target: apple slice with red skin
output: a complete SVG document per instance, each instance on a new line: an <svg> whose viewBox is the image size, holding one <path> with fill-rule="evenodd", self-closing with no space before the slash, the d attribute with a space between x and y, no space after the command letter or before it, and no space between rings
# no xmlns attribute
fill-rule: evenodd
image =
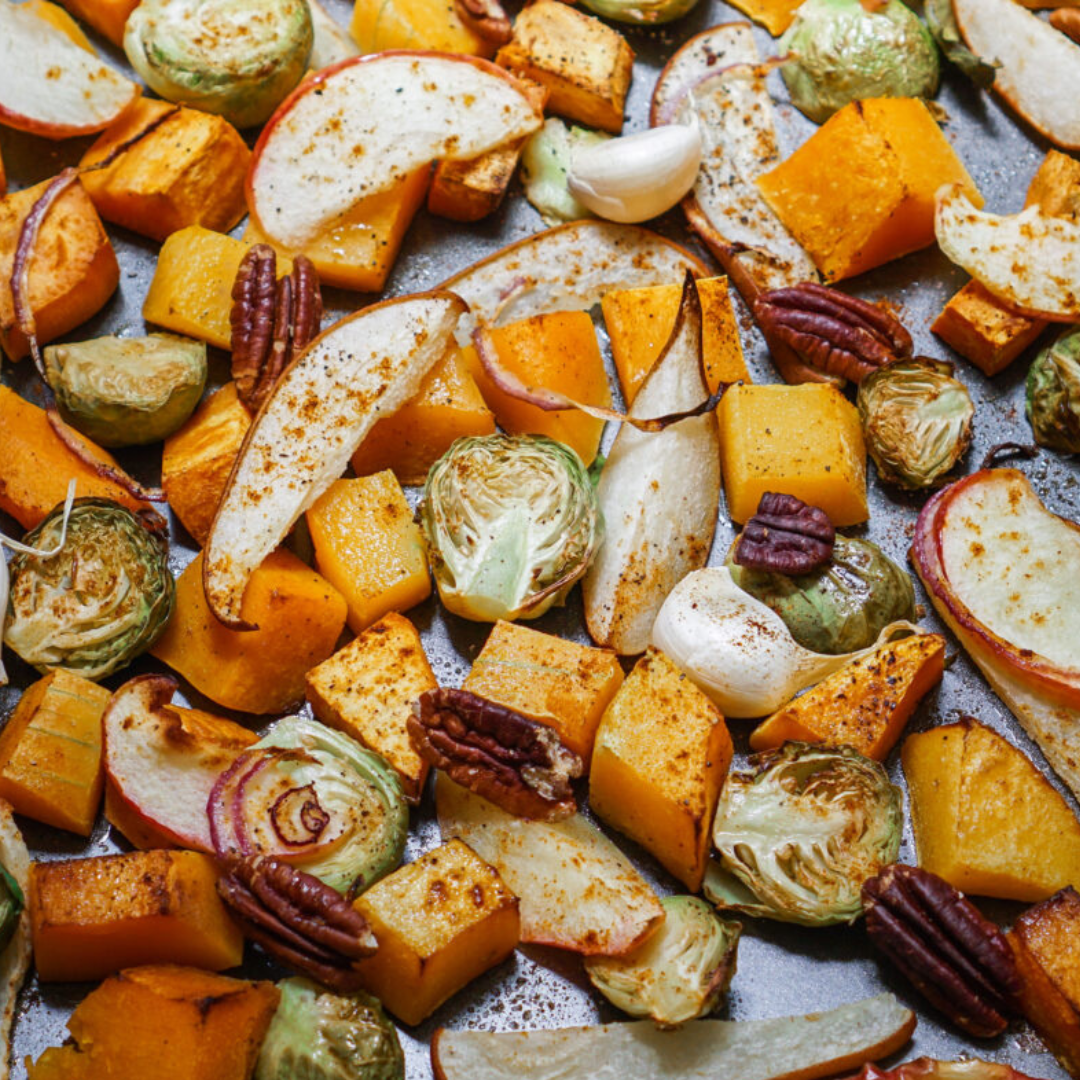
<svg viewBox="0 0 1080 1080"><path fill-rule="evenodd" d="M516 80L504 70L480 58L420 51L390 51L341 61L302 83L280 106L267 123L255 147L247 179L248 209L266 237L288 250L299 250L362 200L394 187L416 169L436 160L468 160L538 130L544 120Z"/></svg>
<svg viewBox="0 0 1080 1080"><path fill-rule="evenodd" d="M0 0L0 124L52 139L61 139L100 131L112 124L140 95L140 87L73 42L71 38L31 10L30 6Z"/></svg>
<svg viewBox="0 0 1080 1080"><path fill-rule="evenodd" d="M207 806L210 794L220 775L259 737L231 721L169 706L178 683L168 676L146 675L127 681L112 695L103 717L103 753L105 770L117 798L136 818L181 847L213 853Z"/></svg>

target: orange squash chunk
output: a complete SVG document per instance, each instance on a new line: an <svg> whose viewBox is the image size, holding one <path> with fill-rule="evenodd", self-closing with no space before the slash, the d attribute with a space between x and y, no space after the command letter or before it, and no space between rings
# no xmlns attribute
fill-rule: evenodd
<svg viewBox="0 0 1080 1080"><path fill-rule="evenodd" d="M564 744L582 758L586 768L591 758L597 728L605 710L623 682L623 671L613 651L583 645L515 623L500 620L495 624L463 684L464 689L518 711L555 730Z"/></svg>
<svg viewBox="0 0 1080 1080"><path fill-rule="evenodd" d="M349 29L352 37L364 54L397 49L416 49L490 57L494 50L491 44L471 30L460 18L454 0L356 0Z"/></svg>
<svg viewBox="0 0 1080 1080"><path fill-rule="evenodd" d="M64 502L70 479L77 480L77 495L109 498L133 510L148 509L148 504L139 501L110 480L103 478L71 452L49 424L45 411L20 397L8 387L0 386L0 509L14 517L23 527L29 529L37 524L58 504ZM107 464L116 465L115 459L107 452L72 430L72 434L84 443L93 457Z"/></svg>
<svg viewBox="0 0 1080 1080"><path fill-rule="evenodd" d="M28 296L35 320L37 339L43 344L64 335L96 314L110 298L119 283L119 270L115 254L97 212L81 182L76 180L53 204L41 225L30 266ZM10 283L16 247L23 222L49 184L48 179L32 187L11 193L0 200L0 346L13 361L29 355L29 341L17 326Z"/></svg>
<svg viewBox="0 0 1080 1080"><path fill-rule="evenodd" d="M229 382L209 396L179 430L165 440L162 458L162 485L172 509L190 535L202 546L207 540L212 522L240 447L251 423L251 415L238 398L235 383Z"/></svg>
<svg viewBox="0 0 1080 1080"><path fill-rule="evenodd" d="M244 938L216 892L217 869L211 857L191 851L140 851L127 854L39 863L33 865L28 900L36 968L42 981L76 981L98 979L123 968L144 963L180 963L219 971L240 964Z"/></svg>
<svg viewBox="0 0 1080 1080"><path fill-rule="evenodd" d="M589 778L589 805L601 819L641 844L693 893L700 888L708 860L713 815L733 756L733 746L723 716L712 702L662 652L650 647L629 675L607 709L597 730Z"/></svg>
<svg viewBox="0 0 1080 1080"><path fill-rule="evenodd" d="M138 0L64 0L65 6L78 18L84 21L118 47L122 48L124 31L127 19L138 3Z"/></svg>
<svg viewBox="0 0 1080 1080"><path fill-rule="evenodd" d="M672 284L620 290L607 294L602 300L602 310L622 391L628 406L632 403L640 386L658 358L674 327L682 291L681 285ZM744 358L735 314L730 302L727 277L698 279L696 284L702 311L702 347L709 393L715 393L721 384L751 381Z"/></svg>
<svg viewBox="0 0 1080 1080"><path fill-rule="evenodd" d="M166 239L160 250L153 278L143 304L142 314L146 321L226 350L231 348L230 314L232 305L231 292L237 271L249 244L198 225L193 225L175 232ZM287 258L278 258L278 278L291 272L292 264Z"/></svg>
<svg viewBox="0 0 1080 1080"><path fill-rule="evenodd" d="M470 981L502 961L516 948L520 934L518 901L494 869L456 838L389 875L364 892L354 904L371 926L379 946L375 954L358 965L366 986L381 999L386 1009L408 1024L417 1024Z"/></svg>
<svg viewBox="0 0 1080 1080"><path fill-rule="evenodd" d="M101 718L111 694L108 690L60 668L43 677L26 690L0 734L0 796L8 801L17 813L89 837L94 825L102 793L103 776L102 763Z"/></svg>
<svg viewBox="0 0 1080 1080"><path fill-rule="evenodd" d="M772 209L809 254L828 282L845 279L934 243L935 194L942 185L957 183L977 208L984 202L969 174L923 102L913 98L877 98L853 102L838 111L793 154L755 182Z"/></svg>
<svg viewBox="0 0 1080 1080"><path fill-rule="evenodd" d="M175 109L170 103L142 97L114 124L103 132L83 157L81 166L90 166L107 158L116 148L144 131L166 114L167 118L105 168L84 174L83 183L100 215L108 221L160 241L186 226L197 225L226 232L234 227L246 213L244 182L251 154L238 131L221 117L190 108Z"/></svg>
<svg viewBox="0 0 1080 1080"><path fill-rule="evenodd" d="M250 1080L265 1036L276 1011L281 994L270 981L248 982L185 967L162 965L128 969L106 980L77 1006L67 1025L74 1042L46 1050L36 1063L29 1064L29 1080L132 1080L151 1077L155 1080Z"/></svg>
<svg viewBox="0 0 1080 1080"><path fill-rule="evenodd" d="M150 652L180 674L202 693L222 706L250 713L279 712L303 698L305 673L331 655L345 624L346 603L334 586L284 548L271 553L253 573L244 595L242 619L259 628L253 631L234 631L219 623L206 605L202 580L202 555L197 556L177 580L175 608L165 632Z"/></svg>
<svg viewBox="0 0 1080 1080"><path fill-rule="evenodd" d="M794 20L795 13L803 0L732 0L732 6L756 22L765 27L773 37L780 37L788 28Z"/></svg>
<svg viewBox="0 0 1080 1080"><path fill-rule="evenodd" d="M395 187L362 200L340 218L332 228L316 237L303 247L302 253L311 260L324 284L361 292L378 292L383 289L410 224L426 195L431 173L430 167L426 165L413 172ZM251 243L268 242L283 255L291 256L301 252L284 248L266 236L252 217L244 234L244 241Z"/></svg>
<svg viewBox="0 0 1080 1080"><path fill-rule="evenodd" d="M943 677L945 640L938 634L918 634L884 645L866 655L853 660L764 721L750 736L750 746L755 752L778 747L787 741L821 742L828 746L850 745L866 756L882 762L898 739L921 698Z"/></svg>
<svg viewBox="0 0 1080 1080"><path fill-rule="evenodd" d="M592 321L587 312L567 311L539 315L492 329L491 334L501 364L529 385L555 390L586 404L607 406L611 404L610 388ZM543 434L571 446L588 466L598 451L604 423L577 410L547 412L512 397L496 387L484 372L474 348L470 346L462 350L467 366L487 404L494 413L499 425L510 434Z"/></svg>
<svg viewBox="0 0 1080 1080"><path fill-rule="evenodd" d="M319 571L343 595L348 606L348 624L358 634L389 612L408 610L429 596L431 589L423 537L398 482L389 470L371 476L336 481L306 513Z"/></svg>
<svg viewBox="0 0 1080 1080"><path fill-rule="evenodd" d="M495 421L466 366L460 350L454 345L425 377L416 396L392 415L378 421L353 456L351 464L356 475L363 476L391 469L401 484L422 484L435 461L445 453L457 437L491 435L495 430Z"/></svg>

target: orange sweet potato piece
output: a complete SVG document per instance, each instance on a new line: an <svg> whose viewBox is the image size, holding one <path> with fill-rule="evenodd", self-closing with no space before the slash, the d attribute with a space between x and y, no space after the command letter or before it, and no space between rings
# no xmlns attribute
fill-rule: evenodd
<svg viewBox="0 0 1080 1080"><path fill-rule="evenodd" d="M215 619L205 601L202 579L202 554L197 557L177 580L175 609L165 632L155 644L151 653L175 670L210 699L227 708L250 713L277 713L303 698L306 673L331 655L346 622L346 601L330 583L288 551L281 548L268 556L252 576L243 599L242 618L259 629L241 632L226 628Z"/></svg>
<svg viewBox="0 0 1080 1080"><path fill-rule="evenodd" d="M133 510L148 509L148 505L134 498L113 482L97 475L93 469L72 453L50 426L45 411L20 397L8 387L0 386L0 509L14 517L24 528L32 528L66 497L69 480L77 480L77 496L94 496L112 499ZM105 463L115 465L115 459L83 436L73 432L87 447L93 456Z"/></svg>
<svg viewBox="0 0 1080 1080"><path fill-rule="evenodd" d="M215 514L237 454L251 422L251 415L238 398L235 383L229 382L210 395L178 431L165 440L162 459L162 486L173 511L190 534L201 545L205 544Z"/></svg>
<svg viewBox="0 0 1080 1080"><path fill-rule="evenodd" d="M750 747L756 751L777 748L786 741L820 742L830 746L850 745L866 756L882 762L898 739L919 701L943 677L945 640L938 634L918 634L884 645L863 657L857 658L768 718L750 736Z"/></svg>
<svg viewBox="0 0 1080 1080"><path fill-rule="evenodd" d="M197 225L227 233L246 213L244 181L251 154L238 131L221 117L183 106L178 110L168 102L142 97L90 147L80 164L85 167L105 160L117 147L161 122L105 168L83 174L82 183L102 218L159 241L186 226Z"/></svg>
<svg viewBox="0 0 1080 1080"><path fill-rule="evenodd" d="M491 334L501 364L528 384L557 391L586 404L607 406L611 404L610 388L591 317L583 311L567 311L539 315L492 329ZM547 412L512 397L499 389L485 373L474 348L470 346L463 350L467 366L487 404L503 429L512 434L543 434L574 447L586 465L591 464L598 450L604 423L577 410Z"/></svg>
<svg viewBox="0 0 1080 1080"><path fill-rule="evenodd" d="M63 335L98 313L118 286L119 270L115 254L99 217L81 181L76 181L56 199L41 225L30 266L28 296L34 316L38 341L44 344ZM23 222L50 182L46 180L32 187L9 194L0 201L0 346L13 361L29 354L29 342L17 327L10 281L18 239Z"/></svg>
<svg viewBox="0 0 1080 1080"><path fill-rule="evenodd" d="M106 980L78 1005L67 1025L74 1043L49 1049L29 1068L29 1080L131 1080L151 1077L155 1080L250 1080L260 1049L281 997L271 981L248 982L185 967L162 965L127 969Z"/></svg>
<svg viewBox="0 0 1080 1080"><path fill-rule="evenodd" d="M64 0L65 7L73 14L91 26L118 47L122 47L124 31L127 19L138 3L138 0Z"/></svg>
<svg viewBox="0 0 1080 1080"><path fill-rule="evenodd" d="M243 936L216 892L217 869L211 857L191 851L139 851L126 854L37 863L32 868L28 901L35 961L41 981L74 981L96 979L129 966L144 963L182 963L218 971L239 965L242 959Z"/></svg>

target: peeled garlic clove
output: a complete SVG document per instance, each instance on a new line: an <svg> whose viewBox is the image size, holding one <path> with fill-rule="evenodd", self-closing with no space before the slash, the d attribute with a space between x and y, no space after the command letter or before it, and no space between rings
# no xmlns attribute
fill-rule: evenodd
<svg viewBox="0 0 1080 1080"><path fill-rule="evenodd" d="M700 132L696 126L670 124L611 140L575 153L568 179L569 190L576 199L597 215L615 222L632 223L645 221L669 210L690 190L696 178L702 152Z"/></svg>

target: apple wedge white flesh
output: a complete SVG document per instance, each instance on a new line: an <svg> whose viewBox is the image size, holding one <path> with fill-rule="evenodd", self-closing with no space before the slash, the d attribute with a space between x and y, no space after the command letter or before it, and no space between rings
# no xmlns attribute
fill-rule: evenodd
<svg viewBox="0 0 1080 1080"><path fill-rule="evenodd" d="M715 411L711 410L651 434L623 424L612 446L599 481L598 496L605 523L605 540L583 581L586 623L593 640L623 655L636 655L646 649L654 620L668 593L686 574L705 565L710 552L718 513L721 482L719 430ZM693 409L709 398L702 359L700 305L694 283L688 274L672 335L634 400L630 413L634 417L661 416Z"/></svg>
<svg viewBox="0 0 1080 1080"><path fill-rule="evenodd" d="M938 244L945 256L964 269L997 298L1026 315L1053 321L1072 322L1080 320L1080 225L1067 218L1046 216L1036 204L1015 215L997 215L976 209L962 191L956 186L942 189L937 196L935 231Z"/></svg>
<svg viewBox="0 0 1080 1080"><path fill-rule="evenodd" d="M400 51L353 58L319 72L290 95L268 121L254 149L247 181L248 207L265 235L283 246L297 250L365 198L393 188L412 171L435 160L468 160L534 132L543 124L542 116L509 73L482 59L457 55Z"/></svg>
<svg viewBox="0 0 1080 1080"><path fill-rule="evenodd" d="M308 65L310 70L318 71L347 59L359 55L359 49L346 32L333 18L318 0L308 0L313 28L313 43Z"/></svg>
<svg viewBox="0 0 1080 1080"><path fill-rule="evenodd" d="M479 321L495 325L553 311L586 310L599 303L607 292L680 281L688 270L696 276L709 276L707 265L683 247L647 229L636 226L589 220L563 224L513 243L450 277L440 287L460 295L471 308L458 324L457 343L467 346Z"/></svg>
<svg viewBox="0 0 1080 1080"><path fill-rule="evenodd" d="M229 738L220 731L211 731L168 707L178 684L170 677L149 675L137 677L123 684L110 699L103 718L103 754L105 770L116 794L130 811L180 847L213 852L207 807L211 791L219 776L255 739Z"/></svg>
<svg viewBox="0 0 1080 1080"><path fill-rule="evenodd" d="M436 804L442 839L459 838L496 869L508 887L520 898L521 941L558 947L590 955L622 955L643 941L663 917L663 910L653 890L619 849L580 813L554 823L516 817L454 783L441 771L436 781Z"/></svg>
<svg viewBox="0 0 1080 1080"><path fill-rule="evenodd" d="M1080 148L1080 47L1063 34L1013 0L952 0L958 28L967 46L982 59L999 64L992 87L1025 121L1062 149L1075 150Z"/></svg>
<svg viewBox="0 0 1080 1080"><path fill-rule="evenodd" d="M139 87L89 52L75 44L68 36L32 11L29 5L0 0L0 124L52 139L61 139L100 131L114 122L139 97Z"/></svg>
<svg viewBox="0 0 1080 1080"><path fill-rule="evenodd" d="M29 908L24 908L14 934L0 954L0 1080L10 1080L11 1034L19 991L29 968L32 948ZM12 807L5 801L0 799L0 862L18 883L25 897L29 895L29 885L31 861L25 842L15 822Z"/></svg>
<svg viewBox="0 0 1080 1080"><path fill-rule="evenodd" d="M1042 504L1024 475L1012 468L980 471L944 489L927 504L920 515L912 545L912 560L937 610L1064 781L1080 797L1080 581L1075 570L1080 561L1080 526L1050 513Z"/></svg>
<svg viewBox="0 0 1080 1080"><path fill-rule="evenodd" d="M821 1013L773 1019L742 1021L697 1020L672 1031L660 1030L651 1020L557 1029L504 1032L438 1030L430 1046L436 1080L704 1080L810 1080L852 1070L893 1053L908 1041L917 1023L914 1014L888 993Z"/></svg>
<svg viewBox="0 0 1080 1080"><path fill-rule="evenodd" d="M251 574L283 539L300 516L346 470L350 457L379 418L390 415L417 393L425 375L445 351L465 305L459 297L449 292L431 292L384 301L345 318L326 330L291 363L258 413L241 447L210 530L203 566L204 593L210 610L224 624L235 629L253 629L241 616L242 599Z"/></svg>

